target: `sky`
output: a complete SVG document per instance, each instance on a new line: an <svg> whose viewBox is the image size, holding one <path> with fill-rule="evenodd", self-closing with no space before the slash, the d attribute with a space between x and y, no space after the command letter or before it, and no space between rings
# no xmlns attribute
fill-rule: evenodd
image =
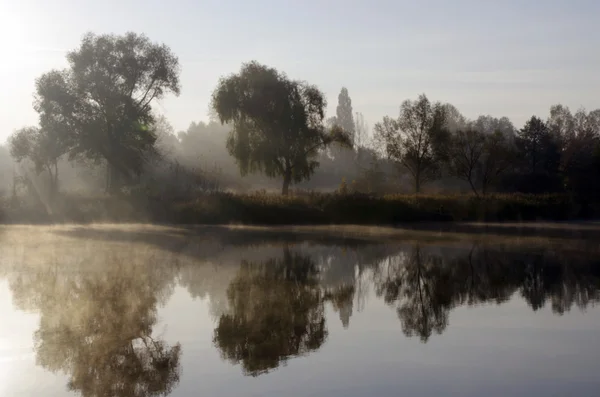
<svg viewBox="0 0 600 397"><path fill-rule="evenodd" d="M328 96L328 115L334 115L338 92L344 86L348 88L355 111L361 111L370 127L386 115L397 116L401 102L425 92L430 99L453 103L468 119L487 113L497 117L507 116L519 127L534 114L546 119L551 105L561 103L575 110L581 107L593 110L600 107L600 1L594 0L514 0L492 1L470 0L288 0L169 0L0 0L0 48L3 54L0 64L0 143L17 128L38 123L32 105L35 79L48 70L66 67L65 53L78 47L85 32L121 34L130 31L146 34L151 40L168 45L180 59L182 92L179 97L169 96L155 105L157 111L166 115L176 131L186 129L192 121L207 120L210 96L220 77L238 71L243 62L254 60L286 72L289 77L315 84Z"/></svg>

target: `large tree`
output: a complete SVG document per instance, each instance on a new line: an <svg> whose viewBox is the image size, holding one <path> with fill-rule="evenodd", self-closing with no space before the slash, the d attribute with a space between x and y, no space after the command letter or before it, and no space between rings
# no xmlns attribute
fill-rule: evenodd
<svg viewBox="0 0 600 397"><path fill-rule="evenodd" d="M431 103L423 93L416 101L407 100L402 103L398 120L387 117L381 122L376 124L374 128L376 139L380 142L389 158L398 163L408 170L414 180L415 192L419 193L424 183L435 179L439 176L447 153L444 146L447 142L448 132L446 125L447 106L440 103Z"/></svg>
<svg viewBox="0 0 600 397"><path fill-rule="evenodd" d="M351 143L347 133L337 126L329 130L324 124L325 98L318 88L303 82L289 79L286 75L274 69L253 61L242 65L240 72L221 79L212 96L212 108L222 123L230 123L232 128L227 141L228 151L236 160L242 175L246 175L251 172L262 172L270 178L283 177L282 194L287 195L291 183L309 179L320 163L315 159L319 151L335 141L350 147Z"/></svg>
<svg viewBox="0 0 600 397"><path fill-rule="evenodd" d="M170 92L179 95L179 62L167 46L151 42L146 36L133 33L122 35L97 35L90 33L85 35L79 48L66 54L69 66L66 70L49 72L41 76L36 83L37 92L35 106L40 115L41 128L60 129L70 136L70 158L82 156L107 163L107 190L115 191L121 181L128 181L140 173L146 160L154 151L155 136L152 126L154 122L151 106L152 102Z"/></svg>

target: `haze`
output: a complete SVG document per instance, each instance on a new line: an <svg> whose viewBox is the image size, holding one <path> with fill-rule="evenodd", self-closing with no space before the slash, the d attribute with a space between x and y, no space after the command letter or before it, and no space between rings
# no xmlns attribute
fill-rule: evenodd
<svg viewBox="0 0 600 397"><path fill-rule="evenodd" d="M454 104L468 119L483 114L508 117L519 127L533 114L546 115L551 104L562 103L572 109L597 107L597 95L600 90L600 54L596 50L600 42L600 3L591 0L569 1L508 1L500 2L462 1L361 1L357 2L309 0L291 3L275 1L172 1L107 0L103 2L60 0L50 2L38 0L11 1L0 0L0 42L4 55L0 70L3 94L0 98L0 143L4 141L14 130L37 122L37 115L31 107L35 79L51 68L64 68L66 51L77 47L84 33L90 31L104 33L144 32L153 40L170 46L181 62L182 96L165 98L155 109L165 115L177 131L186 129L191 122L206 120L210 96L220 76L237 71L241 63L254 59L284 71L291 77L309 81L322 89L328 100L328 114L334 115L340 86L349 87L354 109L361 112L370 126L386 115L397 115L400 102L424 92L435 99Z"/></svg>

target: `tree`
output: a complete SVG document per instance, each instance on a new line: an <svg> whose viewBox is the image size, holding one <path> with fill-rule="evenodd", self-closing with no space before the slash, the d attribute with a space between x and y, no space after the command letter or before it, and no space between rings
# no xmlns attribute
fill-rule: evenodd
<svg viewBox="0 0 600 397"><path fill-rule="evenodd" d="M510 120L506 117L496 118L489 115L480 115L472 124L472 128L473 128L487 135L492 134L498 132L502 133L507 139L512 140L516 134L516 130L514 126Z"/></svg>
<svg viewBox="0 0 600 397"><path fill-rule="evenodd" d="M35 106L40 115L41 127L45 129L60 129L69 135L71 144L69 154L71 159L81 155L99 161L104 160L107 164L107 190L115 191L121 181L129 181L141 172L144 163L154 152L155 135L152 129L154 121L151 104L168 93L180 94L178 60L167 46L151 42L146 36L130 33L121 36L113 35L96 35L88 32L84 37L79 48L68 53L69 68L62 71L51 71L41 76L36 83L37 92Z"/></svg>
<svg viewBox="0 0 600 397"><path fill-rule="evenodd" d="M547 122L548 127L552 136L559 144L561 153L560 170L564 180L565 186L577 195L586 196L592 195L598 192L597 184L592 182L597 174L595 152L600 144L600 110L595 110L588 113L584 109L580 109L573 115L569 108L562 105L553 105L550 110L550 115Z"/></svg>
<svg viewBox="0 0 600 397"><path fill-rule="evenodd" d="M46 170L49 177L49 185L50 195L52 196L58 191L58 160L67 152L68 148L60 134L54 133L50 130L36 127L27 127L19 130L9 137L8 141L10 149L11 156L19 163L26 159L33 163L38 174Z"/></svg>
<svg viewBox="0 0 600 397"><path fill-rule="evenodd" d="M499 131L490 134L486 134L473 128L458 130L452 136L449 145L448 162L450 173L454 176L468 182L475 195L479 196L479 189L484 196L490 185L498 181L499 177L509 168L513 161L513 151L505 135Z"/></svg>
<svg viewBox="0 0 600 397"><path fill-rule="evenodd" d="M284 74L254 61L242 65L240 72L221 79L212 96L212 108L222 123L231 123L232 128L227 141L227 150L234 157L243 176L253 172L261 172L270 178L283 177L282 194L287 196L291 182L297 183L309 179L319 165L316 159L319 150L327 147L334 142L347 146L352 146L347 133L338 127L328 130L324 125L324 111L326 104L323 94L316 87L300 81L291 80Z"/></svg>
<svg viewBox="0 0 600 397"><path fill-rule="evenodd" d="M351 99L348 92L347 88L343 87L340 92L338 96L338 105L336 109L336 121L343 130L347 132L353 144L355 143L355 125L353 117L353 112Z"/></svg>
<svg viewBox="0 0 600 397"><path fill-rule="evenodd" d="M514 145L509 139L506 134L499 130L491 134L486 135L483 150L483 154L481 158L478 172L478 176L480 180L482 195L486 194L490 186L498 182L501 177L509 170L514 163L515 155Z"/></svg>
<svg viewBox="0 0 600 397"><path fill-rule="evenodd" d="M546 123L536 116L533 116L520 131L516 140L516 144L521 164L521 174L524 178L521 182L519 190L539 193L557 191L560 187L559 175L560 155L560 149L558 143L550 132Z"/></svg>
<svg viewBox="0 0 600 397"><path fill-rule="evenodd" d="M382 122L376 124L374 128L376 138L384 148L389 158L406 168L414 179L415 192L419 193L423 184L436 178L440 175L441 167L445 159L444 146L447 141L448 133L446 126L446 107L439 103L432 104L423 93L416 101L406 100L401 106L400 115L397 121L386 116Z"/></svg>
<svg viewBox="0 0 600 397"><path fill-rule="evenodd" d="M476 186L477 173L484 153L485 147L486 139L484 134L474 129L469 129L465 130L459 130L454 133L450 141L449 150L449 168L452 175L464 180L468 182L474 193L479 196Z"/></svg>

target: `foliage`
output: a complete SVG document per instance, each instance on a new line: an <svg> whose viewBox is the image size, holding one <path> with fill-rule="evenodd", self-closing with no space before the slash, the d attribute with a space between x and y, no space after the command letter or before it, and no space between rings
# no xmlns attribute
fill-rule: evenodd
<svg viewBox="0 0 600 397"><path fill-rule="evenodd" d="M479 195L479 191L485 195L490 186L498 181L499 177L509 168L513 160L513 150L504 134L498 130L488 135L472 128L464 130L458 130L452 136L449 143L448 163L450 174L468 182L475 195Z"/></svg>
<svg viewBox="0 0 600 397"><path fill-rule="evenodd" d="M230 284L227 293L231 313L220 316L213 340L223 356L235 363L241 362L245 373L254 376L259 375L275 368L290 357L316 350L323 344L328 335L325 323L324 296L318 284L318 268L311 258L295 253L285 246L282 259L273 258L261 263L242 262L236 279Z"/></svg>
<svg viewBox="0 0 600 397"><path fill-rule="evenodd" d="M407 100L402 103L399 118L395 120L386 116L381 123L377 123L374 127L376 138L385 149L386 154L409 171L414 180L415 192L419 193L423 184L439 177L444 160L444 145L447 141L447 107L439 103L432 104L424 94L415 101Z"/></svg>
<svg viewBox="0 0 600 397"><path fill-rule="evenodd" d="M350 141L347 134L339 128L326 130L324 123L325 98L318 88L303 82L290 80L285 74L256 62L243 64L239 73L221 79L212 96L212 108L222 123L232 123L232 129L227 141L228 151L236 160L242 175L252 172L262 172L270 178L283 177L282 194L288 194L290 183L306 180L312 175L319 164L316 158L318 151L335 142L350 146Z"/></svg>
<svg viewBox="0 0 600 397"><path fill-rule="evenodd" d="M46 370L66 375L68 390L84 396L120 396L143 397L168 395L179 382L181 347L179 343L171 345L152 333L157 321L157 308L172 292L172 268L156 258L160 253L127 254L128 250L108 250L98 249L92 255L88 249L80 251L81 262L65 265L65 260L53 251L44 261L52 263L51 267L37 266L32 258L22 259L27 276L15 278L10 284L16 303L21 310L33 311L39 315L38 327L34 334L34 348L37 364ZM90 270L102 266L102 275Z"/></svg>
<svg viewBox="0 0 600 397"><path fill-rule="evenodd" d="M537 117L533 116L519 132L516 138L516 145L519 156L517 166L522 178L518 186L520 191L535 193L546 193L560 191L560 182L558 174L560 163L560 148L557 139L553 137L545 122Z"/></svg>
<svg viewBox="0 0 600 397"><path fill-rule="evenodd" d="M104 159L108 163L107 188L113 191L118 187L119 180L131 181L134 175L139 175L145 162L153 152L156 136L152 130L154 119L151 110L152 102L171 92L177 95L180 91L178 61L167 46L153 43L145 36L129 33L121 36L111 35L96 35L89 32L83 39L79 48L68 53L69 68L62 71L51 71L41 76L36 82L36 110L40 113L41 128L61 131L69 137L70 148L69 153L72 159L80 155L97 160Z"/></svg>
<svg viewBox="0 0 600 397"><path fill-rule="evenodd" d="M51 195L55 194L58 188L58 160L68 151L63 137L54 130L45 129L34 127L27 127L17 131L9 137L8 141L10 149L10 153L14 160L20 163L24 160L29 160L34 164L36 172L39 174L44 171L48 172L50 191Z"/></svg>

